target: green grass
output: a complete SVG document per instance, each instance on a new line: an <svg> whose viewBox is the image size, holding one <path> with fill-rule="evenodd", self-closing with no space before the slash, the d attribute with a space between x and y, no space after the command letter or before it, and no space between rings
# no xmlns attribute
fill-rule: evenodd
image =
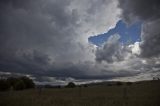
<svg viewBox="0 0 160 106"><path fill-rule="evenodd" d="M79 88L79 87L75 88L71 88L51 89L43 89L41 93L41 94L35 89L26 90L20 91L14 91L0 92L0 106L160 106L160 81L149 81L151 82L147 82L135 83L129 86L124 85L118 86L114 85L114 86L101 85L103 86L95 86L83 88ZM127 89L126 94L125 96L125 89Z"/></svg>

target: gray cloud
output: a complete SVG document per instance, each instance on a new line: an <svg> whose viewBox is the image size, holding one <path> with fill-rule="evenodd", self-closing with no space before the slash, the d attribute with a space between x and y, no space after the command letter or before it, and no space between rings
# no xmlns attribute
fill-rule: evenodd
<svg viewBox="0 0 160 106"><path fill-rule="evenodd" d="M133 21L137 18L138 18L144 21L144 20L146 21L147 20L151 20L149 21L159 19L160 15L160 1L158 0L146 0L148 1L144 0L119 0L119 6L122 10L122 14L123 20L124 18L127 22L131 22Z"/></svg>
<svg viewBox="0 0 160 106"><path fill-rule="evenodd" d="M46 2L42 1L34 1L14 0L9 0L7 1L1 1L0 4L1 11L0 12L0 41L0 45L1 71L6 71L28 73L43 74L45 70L47 70L52 67L50 61L65 61L65 56L66 58L70 55L71 51L76 52L81 47L73 41L76 39L76 34L73 27L77 27L76 21L79 19L74 12L67 9L69 4L70 4L71 0L60 1L56 0L52 1L48 0Z"/></svg>
<svg viewBox="0 0 160 106"><path fill-rule="evenodd" d="M111 23L106 22L105 23L107 14L103 14L109 9L104 9L110 7L115 8L117 3L108 1L101 0L93 1L92 0L86 1L86 0L79 2L79 0L33 0L1 0L0 3L0 49L0 71L3 72L19 73L32 75L38 78L43 76L58 77L62 77L85 78L110 78L114 75L103 75L98 71L102 69L94 69L94 53L92 52L95 48L87 42L88 36L90 34L94 31L99 32L103 30L111 25L114 25L114 23L117 18L113 18L107 17L107 18L111 20ZM108 26L102 25L101 27L101 23L109 25ZM117 12L112 15L116 17ZM96 3L100 4L95 8ZM100 24L95 24L98 20ZM101 3L104 6L100 7ZM94 75L90 74L94 72Z"/></svg>
<svg viewBox="0 0 160 106"><path fill-rule="evenodd" d="M141 71L142 75L149 72L152 73L154 73L159 72L160 68L160 59L159 61L160 55L160 33L159 29L160 25L160 1L158 0L119 0L119 7L121 8L122 12L122 13L121 17L129 24L139 20L143 22L141 38L142 41L140 43L140 49L141 53L140 54L137 58L141 59L143 64L139 68Z"/></svg>
<svg viewBox="0 0 160 106"><path fill-rule="evenodd" d="M160 24L160 18L159 20L151 21L152 22L147 22L147 23L143 25L143 29L142 37L143 43L142 41L141 47L140 45L142 51L141 56L147 58L147 57L150 58L156 58L160 56L160 30L159 32Z"/></svg>
<svg viewBox="0 0 160 106"><path fill-rule="evenodd" d="M0 72L6 72L24 74L30 75L36 79L47 81L46 77L47 78L54 78L60 82L64 83L67 78L71 78L75 80L80 79L88 80L93 79L111 79L117 77L132 76L142 72L142 68L147 69L152 69L149 67L159 68L159 64L155 65L155 62L160 60L155 60L149 63L147 60L146 65L137 57L132 58L130 51L131 48L126 47L118 43L118 35L114 38L110 38L102 48L97 48L93 45L88 43L88 37L93 34L97 34L102 33L115 25L119 18L120 11L117 7L117 1L103 0L35 0L1 0L0 3ZM152 19L157 19L158 16L156 16ZM145 40L142 46L146 44ZM140 18L148 20L148 18ZM145 37L142 39L150 39ZM98 62L95 61L95 57ZM140 72L135 70L141 70ZM127 55L129 57L126 59Z"/></svg>
<svg viewBox="0 0 160 106"><path fill-rule="evenodd" d="M97 51L96 52L96 61L100 62L105 61L109 63L111 63L119 61L123 61L126 56L129 52L131 52L128 48L127 50L127 46L123 45L119 42L120 36L117 34L110 36L106 42L102 47L98 47Z"/></svg>
<svg viewBox="0 0 160 106"><path fill-rule="evenodd" d="M141 56L144 57L148 58L153 57L159 57L160 48L160 42L159 44L160 39L159 34L160 34L159 30L160 24L159 26L160 20L160 1L158 0L147 0L149 1L141 0L119 0L119 6L122 10L122 16L125 21L126 19L126 22L132 22L136 20L140 20L143 21L142 36L141 34L142 39L141 46L140 44L141 50Z"/></svg>

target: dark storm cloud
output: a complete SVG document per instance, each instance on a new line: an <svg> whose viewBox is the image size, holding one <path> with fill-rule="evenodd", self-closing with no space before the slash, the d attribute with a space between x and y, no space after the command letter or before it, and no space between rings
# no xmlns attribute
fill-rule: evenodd
<svg viewBox="0 0 160 106"><path fill-rule="evenodd" d="M141 46L142 51L141 56L144 57L152 57L150 58L159 57L160 55L160 29L159 31L160 25L160 19L158 20L156 20L152 22L147 23L143 26L143 30L142 39L144 40L141 45L140 48Z"/></svg>
<svg viewBox="0 0 160 106"><path fill-rule="evenodd" d="M142 20L152 20L159 19L160 15L160 1L158 0L146 0L148 1L144 0L119 0L119 6L122 10L122 16L125 20L129 22L130 21L134 21L131 19L138 18Z"/></svg>
<svg viewBox="0 0 160 106"><path fill-rule="evenodd" d="M119 0L119 6L122 10L122 15L123 19L130 23L138 19L142 20L144 22L142 30L142 44L140 45L141 49L141 56L144 57L148 58L153 57L159 57L160 53L160 30L159 32L160 24L160 1L158 0Z"/></svg>
<svg viewBox="0 0 160 106"><path fill-rule="evenodd" d="M100 8L101 4L105 2L105 3L109 4L109 1L107 2L103 0L94 2L90 1L88 2L82 1L90 4L89 8L84 6L79 11L79 13L77 9L72 9L72 7L69 7L73 0L11 0L0 0L0 62L0 72L6 72L28 74L36 77L36 78L44 76L57 77L70 77L82 79L111 78L116 76L112 71L108 71L109 75L102 75L98 68L94 67L93 63L89 63L85 62L90 56L89 52L85 53L87 49L88 45L83 44L85 41L78 40L83 38L84 35L78 34L77 33L78 28L81 27L80 21L87 21L81 24L88 23L90 24L89 15L95 15L99 9L104 9L105 5L103 5L103 8ZM100 4L94 9L96 3ZM84 13L80 13L83 9L86 11ZM82 14L81 20L79 14ZM81 33L84 30L79 29ZM119 73L118 76L122 76Z"/></svg>
<svg viewBox="0 0 160 106"><path fill-rule="evenodd" d="M116 77L131 76L139 73L131 70L137 69L142 65L140 60L129 60L129 62L124 59L127 55L126 49L123 45L119 45L118 40L114 40L116 42L108 41L107 45L98 50L87 42L88 34L97 33L102 33L105 26L106 30L115 24L119 18L116 16L121 12L117 9L116 11L117 1L103 0L47 0L0 0L0 72L6 72L23 74L27 74L37 78L41 79L41 77L49 77L62 78L85 79L110 79ZM96 50L96 54L92 51ZM105 64L100 61L105 61ZM152 18L156 20L156 17ZM94 60L96 58L98 62ZM114 12L111 10L115 10ZM156 61L152 62L152 64Z"/></svg>
<svg viewBox="0 0 160 106"><path fill-rule="evenodd" d="M0 49L0 71L6 71L28 73L34 73L39 74L51 67L49 62L51 57L61 55L61 53L67 50L70 45L72 48L72 42L75 33L72 27L76 27L76 20L78 20L75 12L67 12L67 7L70 3L70 0L61 1L63 0L45 1L41 1L35 0L37 1L23 0L1 0L0 3Z"/></svg>
<svg viewBox="0 0 160 106"><path fill-rule="evenodd" d="M40 74L44 72L46 69L47 71L48 64L49 66L49 61L50 61L48 56L40 53L41 52L36 51L30 52L25 51L26 52L22 53L23 52L15 54L1 56L0 65L1 71L8 72L13 72L31 74Z"/></svg>
<svg viewBox="0 0 160 106"><path fill-rule="evenodd" d="M4 6L9 4L10 5L14 7L15 8L21 8L28 7L28 6L31 2L31 0L26 0L28 1L22 0L1 0L0 2L1 6Z"/></svg>
<svg viewBox="0 0 160 106"><path fill-rule="evenodd" d="M68 14L65 10L67 8L66 5L68 5L69 1L65 1L66 3L56 1L52 2L40 2L36 1L29 3L28 4L29 1L22 2L21 0L8 0L10 1L1 4L2 8L0 13L1 17L1 40L3 43L7 41L7 42L12 43L14 44L11 46L25 46L30 46L34 43L33 47L34 49L34 45L46 46L50 46L54 44L52 40L54 40L54 43L57 44L57 39L62 39L64 33L71 36L74 32L70 32L70 25L76 21L77 20L73 18L77 16ZM24 9L23 3L27 6ZM65 27L68 27L67 32L65 28Z"/></svg>

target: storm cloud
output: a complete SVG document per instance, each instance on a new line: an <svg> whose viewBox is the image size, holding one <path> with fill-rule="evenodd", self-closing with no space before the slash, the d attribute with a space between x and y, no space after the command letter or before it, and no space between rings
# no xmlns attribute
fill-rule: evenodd
<svg viewBox="0 0 160 106"><path fill-rule="evenodd" d="M87 80L106 79L112 79L118 77L132 76L137 75L140 73L144 73L148 70L153 69L153 67L156 72L159 68L159 40L158 33L159 23L159 4L158 0L149 1L139 0L128 0L124 1L118 0L110 1L112 0L33 0L0 0L0 72L13 74L14 73L31 76L36 81L52 81L63 83L69 79L82 82ZM142 42L137 42L131 45L124 45L118 42L119 38L119 35L114 35L109 38L102 47L97 47L89 42L88 39L91 36L103 33L114 27L122 17L128 23L137 19L144 21L143 28L141 38L142 36ZM146 60L150 57L153 58L152 61ZM151 51L150 48L157 48Z"/></svg>
<svg viewBox="0 0 160 106"><path fill-rule="evenodd" d="M129 24L131 24L135 22L135 21L139 21L139 20L143 22L141 34L141 40L139 43L140 55L137 57L144 61L143 62L145 67L145 69L143 66L143 70L148 71L149 71L149 69L154 72L156 69L159 73L160 67L159 61L160 55L160 33L159 29L160 25L160 1L158 0L147 0L149 1L141 0L119 0L119 7L121 8L122 12L121 17Z"/></svg>
<svg viewBox="0 0 160 106"><path fill-rule="evenodd" d="M149 1L141 0L119 0L119 6L122 10L122 17L126 22L131 23L137 20L139 20L143 21L142 33L141 38L142 36L142 44L140 45L142 52L141 56L144 57L148 58L153 57L159 57L160 49L160 42L159 44L160 38L160 33L159 29L160 25L160 1L158 0L147 0Z"/></svg>
<svg viewBox="0 0 160 106"><path fill-rule="evenodd" d="M125 68L121 70L130 70L131 73L137 72L140 75L148 73L154 73L159 72L160 68L160 47L159 39L160 34L159 30L160 24L160 2L157 0L147 0L149 1L141 0L119 0L119 5L117 6L121 9L121 13L122 12L120 16L128 25L129 26L133 24L138 21L142 21L142 27L141 34L140 36L141 40L131 44L124 44L119 42L120 36L116 35L111 35L106 41L106 42L99 47L97 47L96 54L96 58L95 60L102 63L103 62L108 66L107 69L116 70L118 71L118 69L112 67L118 67L120 71L121 66L122 67L126 67Z"/></svg>
<svg viewBox="0 0 160 106"><path fill-rule="evenodd" d="M30 75L40 77L44 76L57 77L67 77L80 78L101 78L102 75L100 71L96 71L100 69L95 69L94 58L94 46L88 43L87 38L93 33L99 33L107 28L114 25L118 19L117 14L121 13L119 10L109 16L105 12L112 13L108 8L116 8L117 2L106 1L102 0L97 1L87 0L89 1L82 0L84 1L79 2L79 0L34 0L36 1L28 0L1 0L0 3L0 66L0 71L3 72L18 73ZM110 78L112 76L106 75L106 78ZM106 22L107 17L110 21ZM96 75L92 75L93 71ZM98 5L95 7L96 4L100 4ZM110 18L113 16L114 18ZM99 21L99 23L96 22Z"/></svg>
<svg viewBox="0 0 160 106"><path fill-rule="evenodd" d="M119 0L119 6L122 10L122 15L121 15L126 22L132 22L136 19L140 19L144 21L149 21L159 19L160 15L160 1L158 0L146 0L148 1L144 0Z"/></svg>

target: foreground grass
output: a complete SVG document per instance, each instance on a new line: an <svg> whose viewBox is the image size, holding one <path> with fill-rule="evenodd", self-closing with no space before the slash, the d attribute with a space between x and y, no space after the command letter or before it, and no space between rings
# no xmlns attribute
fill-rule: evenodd
<svg viewBox="0 0 160 106"><path fill-rule="evenodd" d="M135 83L129 86L124 85L118 86L109 86L105 85L99 86L95 86L83 88L71 88L51 89L43 89L41 93L37 92L39 91L35 89L20 91L14 91L0 92L0 106L160 106L160 81L151 81L149 82L142 82L138 84Z"/></svg>

